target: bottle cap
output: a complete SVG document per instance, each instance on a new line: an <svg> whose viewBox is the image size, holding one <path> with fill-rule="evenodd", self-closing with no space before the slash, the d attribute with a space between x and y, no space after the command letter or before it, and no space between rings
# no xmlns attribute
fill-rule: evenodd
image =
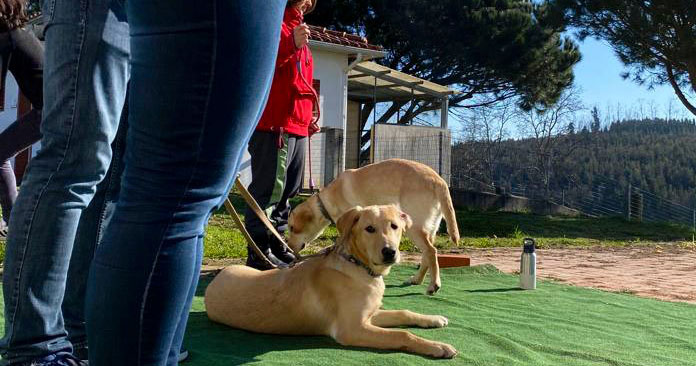
<svg viewBox="0 0 696 366"><path fill-rule="evenodd" d="M535 251L535 243L534 239L530 238L525 238L523 241L523 252L526 253L534 253Z"/></svg>

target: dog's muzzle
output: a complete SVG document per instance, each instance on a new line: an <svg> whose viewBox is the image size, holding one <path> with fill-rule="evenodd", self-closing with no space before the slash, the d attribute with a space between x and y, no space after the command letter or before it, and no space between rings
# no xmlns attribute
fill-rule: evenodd
<svg viewBox="0 0 696 366"><path fill-rule="evenodd" d="M393 249L388 247L384 247L382 250L383 262L386 264L390 264L395 262L396 252L397 251Z"/></svg>

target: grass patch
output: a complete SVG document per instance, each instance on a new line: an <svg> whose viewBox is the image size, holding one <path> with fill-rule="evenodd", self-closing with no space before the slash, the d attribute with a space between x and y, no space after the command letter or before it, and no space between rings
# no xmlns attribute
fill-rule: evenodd
<svg viewBox="0 0 696 366"><path fill-rule="evenodd" d="M605 246L650 245L666 242L673 242L678 245L691 246L694 232L690 228L674 224L629 222L619 217L605 218L568 217L545 216L526 213L486 212L461 210L456 213L462 238L456 247L490 248L495 247L513 247L520 246L523 237L534 237L540 248ZM229 214L222 208L212 216L205 235L205 257L209 259L242 258L246 256L246 242ZM331 226L314 242L305 250L308 254L333 244L338 235L335 226ZM450 249L455 247L446 234L444 222L434 245L440 249ZM246 206L242 198L235 194L230 196L230 200L243 218ZM417 249L410 239L404 238L400 247L402 251L416 253ZM304 201L306 197L297 197L291 202L294 207ZM0 245L0 260L4 258L4 245ZM0 244L5 243L0 238Z"/></svg>
<svg viewBox="0 0 696 366"><path fill-rule="evenodd" d="M600 218L543 216L526 213L486 212L461 210L456 213L462 238L456 247L490 248L495 247L520 247L523 237L534 237L541 248L605 246L652 245L657 243L670 242L681 245L691 245L693 232L690 228L674 224L629 222L619 217ZM246 244L228 214L221 210L212 218L206 234L206 258L237 258L246 254ZM338 235L335 226L329 226L321 236L306 249L309 254L334 243ZM447 237L444 222L436 241L436 246L440 249L451 249L456 246ZM404 237L400 247L402 251L416 252L417 248L411 240ZM235 195L231 197L234 206L240 213L244 213L245 205L241 197ZM306 198L299 197L291 201L294 207Z"/></svg>

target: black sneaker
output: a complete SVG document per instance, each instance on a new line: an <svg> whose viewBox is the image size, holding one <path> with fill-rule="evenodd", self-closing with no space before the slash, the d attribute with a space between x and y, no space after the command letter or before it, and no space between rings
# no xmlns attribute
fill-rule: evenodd
<svg viewBox="0 0 696 366"><path fill-rule="evenodd" d="M268 237L269 246L273 255L280 260L288 264L294 262L296 258L293 253L289 251L285 245L277 238L273 235L269 233L269 239Z"/></svg>
<svg viewBox="0 0 696 366"><path fill-rule="evenodd" d="M179 363L184 361L189 358L189 354L188 350L182 348L178 356L177 362L179 362Z"/></svg>
<svg viewBox="0 0 696 366"><path fill-rule="evenodd" d="M65 353L61 353L47 356L39 360L34 361L21 366L88 366L88 361L84 360L80 360L71 354Z"/></svg>
<svg viewBox="0 0 696 366"><path fill-rule="evenodd" d="M259 258L253 250L248 246L248 256L246 261L246 265L253 268L263 271L265 270L269 270L274 268L261 258ZM284 262L275 257L269 249L261 249L271 263L272 263L279 268L286 268L289 266Z"/></svg>

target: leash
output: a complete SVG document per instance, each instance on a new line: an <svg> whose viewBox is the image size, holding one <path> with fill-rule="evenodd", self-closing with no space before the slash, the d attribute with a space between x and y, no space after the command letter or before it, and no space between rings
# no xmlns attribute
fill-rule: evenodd
<svg viewBox="0 0 696 366"><path fill-rule="evenodd" d="M310 92L300 93L301 96L311 96L314 108L317 112L317 116L313 118L308 129L309 134L308 139L309 171L310 189L313 193L316 188L313 178L312 167L311 140L311 136L319 130L316 124L321 117L321 113L318 94L311 84L307 81L302 72L302 61L300 58L300 53L298 51L296 65L301 80ZM235 186L247 204L264 225L279 242L289 251L295 255L296 259L291 265L302 260L301 256L290 248L252 196L237 177L235 181ZM278 267L271 263L253 240L244 226L240 217L236 210L227 197L224 203L226 209L233 219L254 252L268 264L274 268ZM280 135L284 132L281 130ZM303 48L307 47L306 44Z"/></svg>
<svg viewBox="0 0 696 366"><path fill-rule="evenodd" d="M317 115L310 123L308 130L309 134L308 139L308 151L310 188L311 192L315 192L316 186L313 178L312 167L311 140L311 136L320 130L316 124L317 124L321 116L321 113L318 94L311 84L307 81L302 71L302 61L300 57L301 52L298 51L296 64L297 70L301 80L310 92L300 93L300 96L311 96L313 104L313 109L317 111ZM307 46L306 45L300 50L304 50Z"/></svg>
<svg viewBox="0 0 696 366"><path fill-rule="evenodd" d="M286 243L284 239L277 231L266 215L253 197L242 183L238 176L235 181L235 186L247 204L264 225L279 242L290 252L294 254L296 258L300 258L299 253L295 253ZM255 253L272 267L277 269L277 266L271 263L255 243L246 229L238 213L228 198L226 198L224 203L226 209L233 219L247 241L249 245Z"/></svg>

